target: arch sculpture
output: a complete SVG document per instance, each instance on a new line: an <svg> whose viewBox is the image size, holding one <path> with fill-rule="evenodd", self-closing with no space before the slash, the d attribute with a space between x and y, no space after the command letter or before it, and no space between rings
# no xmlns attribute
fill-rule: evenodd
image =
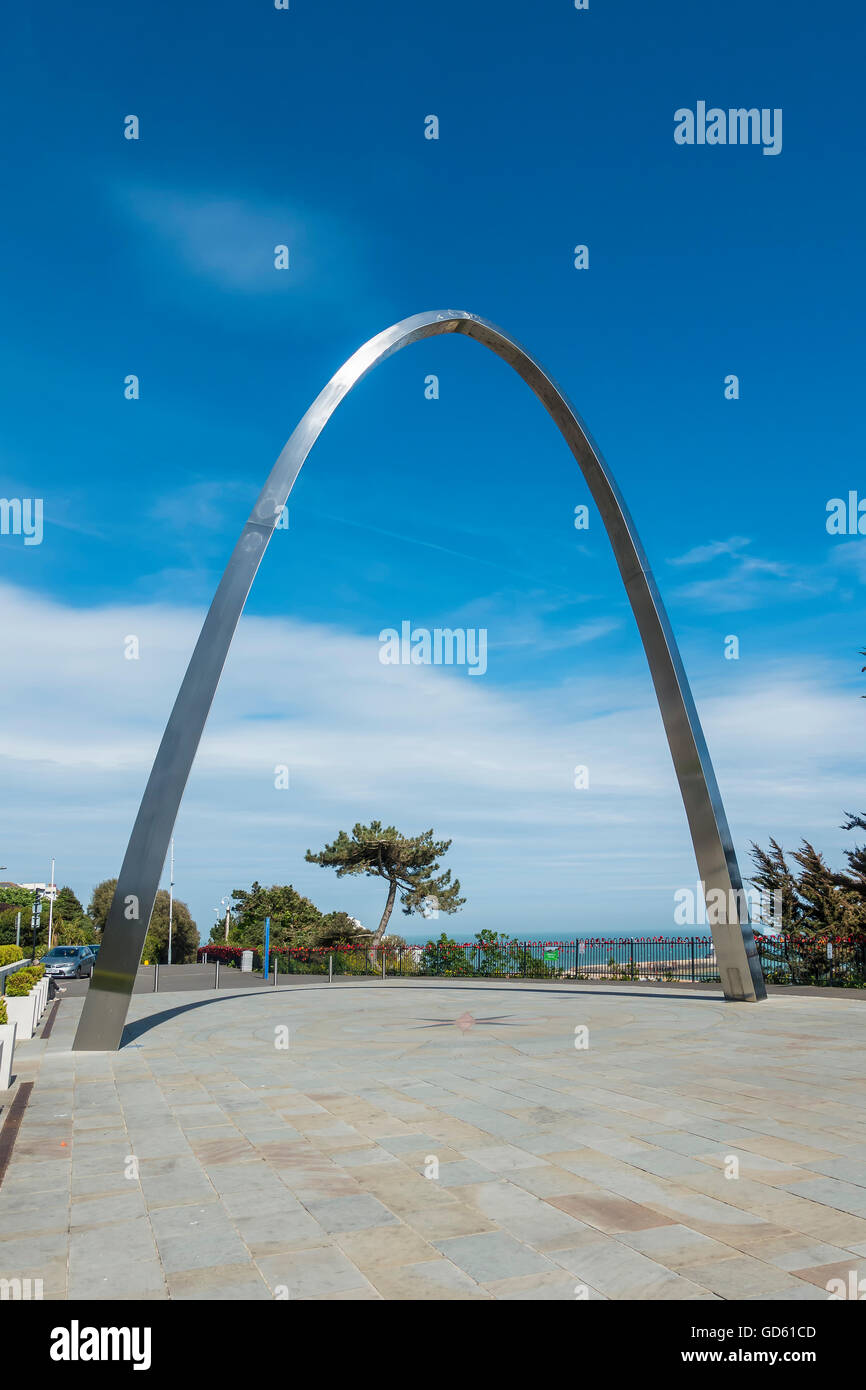
<svg viewBox="0 0 866 1390"><path fill-rule="evenodd" d="M703 889L711 903L739 904L736 911L711 909L710 917L717 960L726 999L755 1002L765 997L764 982L747 913L742 912L742 882L718 786L679 652L644 551L622 496L601 455L572 406L538 362L507 334L479 316L460 311L428 312L405 319L369 340L340 368L301 419L276 462L233 551L207 615L167 725L135 821L104 930L103 942L74 1042L75 1050L113 1050L119 1046L135 977L178 809L230 645L255 575L303 462L340 402L371 369L397 351L423 338L457 332L479 341L513 367L547 409L575 457L605 525L643 643L686 812Z"/></svg>

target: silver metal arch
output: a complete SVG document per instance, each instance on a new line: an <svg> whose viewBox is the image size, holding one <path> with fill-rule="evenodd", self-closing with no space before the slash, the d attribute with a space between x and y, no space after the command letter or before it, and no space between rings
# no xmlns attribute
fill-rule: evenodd
<svg viewBox="0 0 866 1390"><path fill-rule="evenodd" d="M679 652L637 532L618 488L601 455L571 404L536 360L505 332L478 316L462 311L443 311L411 316L369 340L340 368L304 415L278 458L243 529L214 596L168 722L136 818L105 927L103 941L74 1042L75 1050L113 1050L119 1046L135 977L178 809L232 639L255 575L304 460L340 402L370 370L393 353L421 339L447 333L463 333L490 348L522 377L552 416L577 461L605 525L645 649L691 833L700 877L711 904L741 902L742 882L718 786ZM755 1002L765 997L764 982L749 920L723 909L710 919L725 998Z"/></svg>

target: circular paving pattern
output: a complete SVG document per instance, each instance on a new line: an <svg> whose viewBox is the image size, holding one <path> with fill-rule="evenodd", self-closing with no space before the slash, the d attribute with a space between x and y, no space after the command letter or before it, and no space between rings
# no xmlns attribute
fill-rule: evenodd
<svg viewBox="0 0 866 1390"><path fill-rule="evenodd" d="M866 1016L858 998L773 996L760 1005L727 1004L711 990L668 987L339 981L233 993L136 995L125 1046L115 1054L70 1052L80 1001L65 999L44 1055L0 1198L0 1272L43 1277L46 1297L388 1299L826 1299L830 1279L866 1276L866 1100L858 1041Z"/></svg>

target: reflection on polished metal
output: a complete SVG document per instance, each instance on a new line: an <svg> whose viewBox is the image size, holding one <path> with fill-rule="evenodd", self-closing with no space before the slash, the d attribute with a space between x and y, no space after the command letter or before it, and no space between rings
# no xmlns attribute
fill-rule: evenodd
<svg viewBox="0 0 866 1390"><path fill-rule="evenodd" d="M609 470L573 408L541 366L509 336L485 320L463 311L427 312L399 322L367 342L337 372L301 420L277 460L234 549L204 623L161 742L135 822L105 926L102 945L74 1043L76 1050L109 1050L119 1046L136 973L178 809L231 642L257 570L305 458L342 399L378 363L409 344L438 334L461 333L481 342L514 368L548 410L576 459L603 520L643 642L687 816L704 891L713 903L741 901L742 882L716 779L676 643L634 525ZM726 910L723 922L712 926L716 956L726 999L753 1001L765 998L765 989L750 924Z"/></svg>

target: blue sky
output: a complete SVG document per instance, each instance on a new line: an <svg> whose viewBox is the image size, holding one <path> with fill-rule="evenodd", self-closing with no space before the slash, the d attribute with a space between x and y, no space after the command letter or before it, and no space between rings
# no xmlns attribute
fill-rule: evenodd
<svg viewBox="0 0 866 1390"><path fill-rule="evenodd" d="M750 839L810 837L839 861L841 811L862 809L865 538L827 536L826 502L865 487L859 326L863 318L860 68L863 15L853 4L732 4L711 12L690 4L450 3L429 7L292 0L289 12L258 3L44 7L12 16L2 103L7 140L6 211L0 230L4 337L0 496L45 499L42 545L0 536L4 655L0 763L7 792L0 860L16 880L45 879L51 855L80 895L118 867L153 753L202 618L237 533L288 433L326 380L362 341L399 318L431 308L465 308L502 324L542 360L580 409L627 497L681 645L742 858ZM341 408L306 466L254 587L177 825L177 886L207 935L211 907L235 885L283 880L374 925L381 893L303 864L303 850L371 817L454 839L449 861L470 901L446 927L460 937L492 924L524 936L669 928L672 892L695 877L688 836L636 631L597 515L577 534L573 507L589 500L573 461L538 404L505 367L474 343L446 338L416 346L380 367ZM412 625L486 627L490 651L484 679L441 668L395 672L377 663L379 631ZM675 145L674 111L697 104L783 109L783 150ZM126 634L141 634L141 660L123 660ZM274 790L273 766L290 766L290 790ZM290 246L290 270L273 269L275 244ZM590 790L573 789L574 765L590 767ZM124 400L126 374L140 376L141 400ZM140 140L122 138L127 114L140 117ZM589 270L574 270L574 245L589 246ZM740 637L740 660L723 660L727 635ZM424 140L427 115L439 116L440 140ZM740 399L724 399L727 374L739 376ZM424 399L428 374L439 376L440 399Z"/></svg>

